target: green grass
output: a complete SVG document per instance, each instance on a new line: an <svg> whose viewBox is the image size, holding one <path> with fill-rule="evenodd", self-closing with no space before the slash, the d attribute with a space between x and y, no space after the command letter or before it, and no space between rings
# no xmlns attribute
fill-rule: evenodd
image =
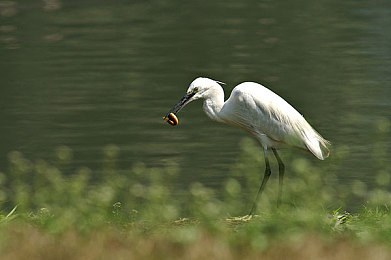
<svg viewBox="0 0 391 260"><path fill-rule="evenodd" d="M66 169L72 168L72 151L66 147L60 147L55 151L56 159L51 162L40 160L32 162L18 152L10 152L8 173L0 173L0 233L0 254L3 259L15 259L70 258L74 259L141 258L171 259L176 258L209 259L264 258L268 259L281 258L299 259L328 258L360 259L375 257L387 259L391 257L391 194L388 189L390 182L390 164L379 161L378 172L374 172L376 185L369 190L362 182L355 181L351 190L338 184L336 173L341 163L350 153L346 147L334 147L330 161L314 165L312 160L288 155L286 164L290 166L285 182L283 204L276 208L277 188L277 178L271 178L259 203L257 215L250 219L240 217L247 214L260 182L259 172L264 170L257 143L245 138L241 144L242 153L219 192L200 183L194 183L180 191L173 183L180 172L179 166L173 163L164 168L149 168L140 162L124 173L117 170L116 161L120 151L118 147L112 145L105 148L101 174L84 167L70 173ZM377 138L388 137L390 126L381 121L378 125ZM349 200L362 200L361 206L348 213L343 210ZM374 145L374 149L382 158L387 151Z"/></svg>

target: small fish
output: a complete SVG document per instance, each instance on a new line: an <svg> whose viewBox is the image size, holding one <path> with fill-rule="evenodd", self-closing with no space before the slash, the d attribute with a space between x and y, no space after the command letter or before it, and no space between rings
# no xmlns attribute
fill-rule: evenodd
<svg viewBox="0 0 391 260"><path fill-rule="evenodd" d="M178 119L174 113L170 113L165 117L163 117L164 120L171 125L174 126L178 125L179 122Z"/></svg>

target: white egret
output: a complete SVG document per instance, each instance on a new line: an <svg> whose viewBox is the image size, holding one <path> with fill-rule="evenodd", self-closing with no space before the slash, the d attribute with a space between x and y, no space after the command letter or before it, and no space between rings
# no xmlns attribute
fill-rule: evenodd
<svg viewBox="0 0 391 260"><path fill-rule="evenodd" d="M280 203L282 194L282 189L285 167L280 157L277 152L277 148L283 145L288 145L311 152L313 155L322 160L328 157L329 153L328 146L329 142L316 132L298 111L282 98L267 88L257 83L251 82L245 82L238 85L234 88L228 100L224 102L224 92L219 82L208 78L199 77L192 82L183 98L172 108L164 119L173 125L179 124L175 115L186 105L192 101L202 98L204 99L203 110L209 118L215 121L224 123L239 127L249 132L255 139L259 141L263 149L266 167L263 179L250 212L250 216L255 212L258 199L262 193L271 173L267 150L270 148L274 154L279 166L279 181L278 204Z"/></svg>

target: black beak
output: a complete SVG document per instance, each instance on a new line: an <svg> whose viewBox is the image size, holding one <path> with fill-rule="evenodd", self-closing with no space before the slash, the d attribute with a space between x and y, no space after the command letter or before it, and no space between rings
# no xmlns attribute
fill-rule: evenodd
<svg viewBox="0 0 391 260"><path fill-rule="evenodd" d="M188 102L191 98L192 97L197 93L193 92L192 93L186 94L182 97L178 103L170 110L164 118L164 119L167 118L170 113L174 112L174 114L177 114Z"/></svg>

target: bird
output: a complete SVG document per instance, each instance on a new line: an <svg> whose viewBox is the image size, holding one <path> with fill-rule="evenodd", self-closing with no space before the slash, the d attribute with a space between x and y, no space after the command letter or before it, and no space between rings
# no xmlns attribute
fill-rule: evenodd
<svg viewBox="0 0 391 260"><path fill-rule="evenodd" d="M209 78L199 77L192 81L185 94L175 106L163 118L172 125L176 125L178 121L175 115L184 107L191 102L198 99L203 99L203 110L211 120L238 127L245 130L259 142L263 150L265 162L265 169L263 178L249 214L250 217L256 212L257 202L262 193L271 174L271 170L268 155L268 151L272 151L277 161L279 168L279 188L278 192L277 207L281 202L285 166L277 151L277 149L283 146L291 146L311 153L318 159L323 160L329 156L329 150L330 142L323 138L305 119L297 110L281 97L269 89L258 83L254 82L243 82L236 86L232 91L228 99L224 102L224 91L222 87L224 83ZM169 118L173 119L176 123L170 122Z"/></svg>

